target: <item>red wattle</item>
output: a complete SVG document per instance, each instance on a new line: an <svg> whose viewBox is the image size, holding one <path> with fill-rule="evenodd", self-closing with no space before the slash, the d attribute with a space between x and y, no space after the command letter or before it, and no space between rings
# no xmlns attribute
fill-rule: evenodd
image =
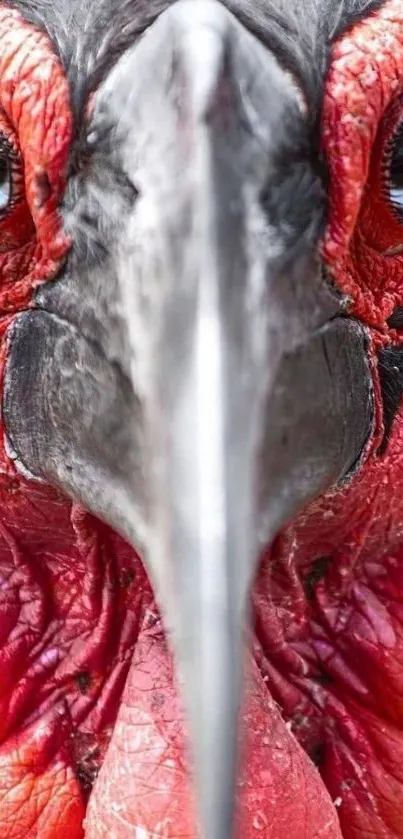
<svg viewBox="0 0 403 839"><path fill-rule="evenodd" d="M90 799L86 823L86 839L131 839L135 835L139 839L151 836L169 839L196 839L198 834L193 791L191 784L191 766L187 753L186 723L175 685L172 663L160 628L155 626L140 633L109 750ZM256 664L250 661L245 707L242 717L243 738L243 768L238 789L239 813L238 835L244 839L255 839L259 836L275 839L288 839L291 825L293 839L341 839L336 811L316 769L295 739L270 695Z"/></svg>

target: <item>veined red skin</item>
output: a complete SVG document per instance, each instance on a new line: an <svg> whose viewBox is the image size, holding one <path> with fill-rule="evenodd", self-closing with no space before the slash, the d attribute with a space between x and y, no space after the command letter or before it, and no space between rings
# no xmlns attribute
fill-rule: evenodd
<svg viewBox="0 0 403 839"><path fill-rule="evenodd" d="M87 794L111 744L90 800L86 836L92 839L108 835L122 839L133 836L134 825L138 826L138 836L193 837L197 835L186 740L186 725L174 678L171 658L143 566L130 548L102 524L44 486L10 484L1 491L0 520L0 822L2 835L16 839L82 837ZM240 835L246 839L260 834L285 839L292 821L295 839L341 839L335 812L318 773L284 722L255 663L250 662L248 695L244 717L246 761L240 788Z"/></svg>
<svg viewBox="0 0 403 839"><path fill-rule="evenodd" d="M401 257L384 257L383 251L398 244L400 227L379 194L380 164L389 121L400 117L391 109L384 132L376 133L383 114L403 86L403 8L401 0L389 0L377 15L355 26L335 47L325 95L323 139L331 176L331 214L323 251L339 287L351 297L351 313L369 326L376 409L373 431L357 475L344 486L313 503L279 538L263 558L254 593L256 619L243 717L243 762L239 790L239 834L244 839L261 836L273 839L398 839L403 838L403 601L402 587L403 493L403 421L399 412L387 453L377 455L383 430L376 357L378 347L401 339L385 323L394 306L402 303L400 283ZM105 526L51 489L20 477L1 444L0 453L0 835L14 839L82 839L117 839L158 837L192 839L198 834L184 716L175 682L172 662L144 568L133 550ZM72 133L67 82L47 38L0 2L0 99L11 142L19 142L25 167L26 199L8 220L0 220L0 237L10 248L0 255L0 370L4 369L7 327L18 312L30 306L35 285L54 276L68 248L57 213ZM44 172L50 184L49 197L39 201Z"/></svg>

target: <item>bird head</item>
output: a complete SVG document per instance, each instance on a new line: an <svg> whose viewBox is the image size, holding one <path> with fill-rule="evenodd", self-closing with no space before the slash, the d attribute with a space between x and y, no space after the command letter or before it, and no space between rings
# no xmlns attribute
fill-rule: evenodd
<svg viewBox="0 0 403 839"><path fill-rule="evenodd" d="M362 543L391 547L399 538L400 402L402 387L403 141L403 14L400 2L259 2L200 0L143 3L38 3L0 3L0 302L3 445L1 459L4 488L17 477L21 493L29 494L32 485L55 489L111 527L140 554L160 608L187 714L193 768L204 835L210 839L227 839L234 829L236 778L242 755L245 648L252 619L252 593L260 622L270 597L280 590L279 578L263 587L281 558L303 575L311 560L355 543L328 571L339 581ZM298 614L305 631L313 615L308 597ZM268 631L264 660L275 654L276 640ZM291 577L281 595L293 598ZM299 612L295 603L288 612L291 625Z"/></svg>

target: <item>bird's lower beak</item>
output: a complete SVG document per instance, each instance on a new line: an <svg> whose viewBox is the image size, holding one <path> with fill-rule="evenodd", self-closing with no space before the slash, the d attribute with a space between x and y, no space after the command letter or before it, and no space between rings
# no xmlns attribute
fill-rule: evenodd
<svg viewBox="0 0 403 839"><path fill-rule="evenodd" d="M243 670L242 635L259 549L311 497L345 473L361 451L368 431L369 380L362 331L338 315L340 302L323 281L316 253L322 208L321 185L305 150L307 127L303 104L296 86L275 60L218 2L182 2L165 13L117 65L97 97L93 131L106 132L120 166L139 191L133 213L122 221L114 254L130 352L129 377L139 408L135 421L117 400L115 413L125 427L126 452L105 457L112 487L125 485L125 501L116 517L116 495L107 502L105 493L92 501L87 481L75 476L73 491L135 542L141 539L145 559L172 640L190 720L204 835L207 839L228 839L233 834L239 711ZM135 436L138 469L119 483L119 474L132 460L129 449ZM21 427L21 415L8 408L8 427ZM63 433L71 435L70 448L85 434L78 423L75 435L63 426ZM143 501L135 522L129 511L137 505L140 481ZM71 472L55 477L66 486L72 481ZM100 428L100 419L94 415L92 428Z"/></svg>

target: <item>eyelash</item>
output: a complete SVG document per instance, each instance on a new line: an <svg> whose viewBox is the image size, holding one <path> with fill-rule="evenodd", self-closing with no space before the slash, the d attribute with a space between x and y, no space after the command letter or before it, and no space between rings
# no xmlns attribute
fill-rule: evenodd
<svg viewBox="0 0 403 839"><path fill-rule="evenodd" d="M4 134L0 132L0 168L4 160L9 174L10 182L10 192L9 199L6 206L0 209L0 218L10 213L17 203L24 198L24 184L23 169L19 153L16 149Z"/></svg>
<svg viewBox="0 0 403 839"><path fill-rule="evenodd" d="M403 221L403 120L397 126L385 145L382 163L382 190L394 213L399 220ZM401 178L402 184L395 189L401 193L401 201L400 205L396 200L393 200L393 166L395 156L402 158L399 162L402 170L402 174Z"/></svg>
<svg viewBox="0 0 403 839"><path fill-rule="evenodd" d="M0 260L2 254L16 250L27 244L35 235L35 226L30 208L27 200L23 158L20 149L17 134L0 107Z"/></svg>

